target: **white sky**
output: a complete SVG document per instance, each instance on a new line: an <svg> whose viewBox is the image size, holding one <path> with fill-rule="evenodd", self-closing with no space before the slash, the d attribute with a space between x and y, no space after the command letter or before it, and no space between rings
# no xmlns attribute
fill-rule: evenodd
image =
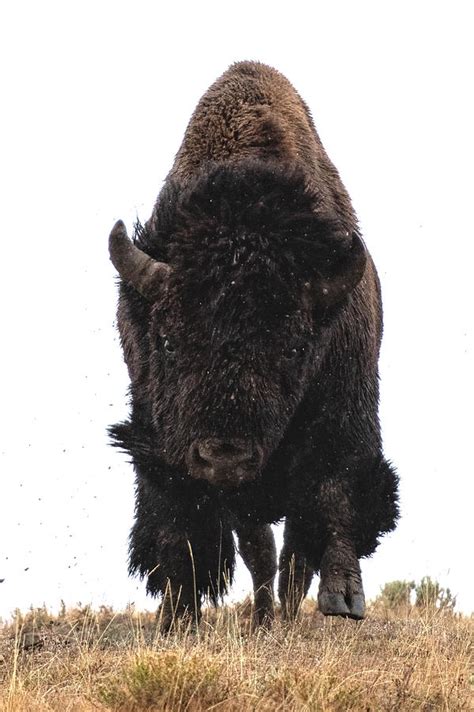
<svg viewBox="0 0 474 712"><path fill-rule="evenodd" d="M84 602L155 606L144 595L144 586L126 576L126 546L133 513L133 473L125 458L107 445L106 426L126 417L127 377L114 327L116 295L114 271L108 259L107 236L119 216L130 226L137 215L146 220L169 168L195 104L211 82L235 60L256 59L272 64L288 76L312 109L317 128L352 197L368 245L376 261L382 281L385 310L381 410L386 454L397 466L402 479L402 521L363 568L366 593L373 598L386 580L432 576L457 593L461 610L474 609L472 577L473 464L471 455L473 386L472 211L474 144L472 17L470 2L417 2L362 0L355 2L173 2L16 2L5 0L0 11L1 110L0 155L2 250L0 301L2 311L0 489L0 616L7 616L17 606ZM250 590L249 577L241 567L234 590L236 597Z"/></svg>

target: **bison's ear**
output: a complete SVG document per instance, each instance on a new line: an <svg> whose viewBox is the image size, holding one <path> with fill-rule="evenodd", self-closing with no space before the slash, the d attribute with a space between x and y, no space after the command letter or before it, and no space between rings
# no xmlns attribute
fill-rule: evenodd
<svg viewBox="0 0 474 712"><path fill-rule="evenodd" d="M345 250L337 249L328 256L319 267L317 273L310 281L305 284L306 295L313 307L329 308L337 305L355 288L363 276L367 261L367 252L363 240L355 231L352 235L352 241Z"/></svg>
<svg viewBox="0 0 474 712"><path fill-rule="evenodd" d="M109 237L109 252L111 261L123 280L131 285L143 296L150 301L156 301L166 288L171 270L170 266L165 263L156 261L133 244L129 238L124 224L120 219L114 226Z"/></svg>

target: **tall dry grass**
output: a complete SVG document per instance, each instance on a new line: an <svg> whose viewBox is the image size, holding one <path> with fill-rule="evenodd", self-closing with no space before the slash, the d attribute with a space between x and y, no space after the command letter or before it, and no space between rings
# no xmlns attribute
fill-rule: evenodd
<svg viewBox="0 0 474 712"><path fill-rule="evenodd" d="M63 612L52 618L44 608L16 618L0 632L0 712L39 711L63 712L167 710L272 711L334 711L361 710L369 712L424 710L473 710L473 618L432 610L418 611L408 606L396 615L380 607L369 610L368 618L360 623L338 619L324 619L308 601L298 622L290 626L277 621L270 631L251 632L247 606L207 611L198 631L187 628L164 638L157 633L154 617L131 609L121 614L104 608L96 613L86 607Z"/></svg>

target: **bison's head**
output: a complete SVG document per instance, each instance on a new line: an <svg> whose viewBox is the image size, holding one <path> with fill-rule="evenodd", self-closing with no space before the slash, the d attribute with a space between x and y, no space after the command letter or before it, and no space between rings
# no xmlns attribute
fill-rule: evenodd
<svg viewBox="0 0 474 712"><path fill-rule="evenodd" d="M140 356L148 362L147 396L150 400L153 423L162 455L170 464L186 467L191 477L202 478L218 486L235 486L256 477L280 442L308 388L315 379L330 338L332 321L364 274L366 251L353 226L343 224L325 211L325 196L310 190L302 172L248 163L236 166L215 166L182 190L170 183L162 193L156 207L156 224L133 244L120 220L110 235L110 257L124 281L151 303L148 352ZM166 254L166 262L155 258ZM166 216L160 223L160 209Z"/></svg>

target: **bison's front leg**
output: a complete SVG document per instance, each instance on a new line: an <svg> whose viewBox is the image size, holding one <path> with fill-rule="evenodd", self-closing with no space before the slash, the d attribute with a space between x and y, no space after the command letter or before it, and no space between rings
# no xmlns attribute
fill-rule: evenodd
<svg viewBox="0 0 474 712"><path fill-rule="evenodd" d="M280 561L279 594L282 610L282 618L289 620L294 620L307 593L315 570L320 571L320 583L318 597L319 610L325 615L349 617L359 619L364 617L365 604L359 563L353 542L347 538L350 534L348 529L342 530L332 529L330 536L320 523L298 523L297 528L292 520L288 518L285 525L284 540ZM338 508L333 506L332 514ZM328 542L324 547L324 541Z"/></svg>
<svg viewBox="0 0 474 712"><path fill-rule="evenodd" d="M321 562L320 571L320 583L318 595L318 608L324 615L348 617L355 619L362 619L365 615L365 598L362 583L360 567L354 546L351 542L336 538L328 543Z"/></svg>
<svg viewBox="0 0 474 712"><path fill-rule="evenodd" d="M339 471L328 474L320 480L316 498L319 535L324 545L323 554L319 565L321 577L318 598L319 609L326 615L337 615L358 619L365 616L365 602L359 562L360 557L371 555L376 549L380 535L393 529L398 515L397 496L397 475L389 463L380 454L375 456L358 457L340 464Z"/></svg>
<svg viewBox="0 0 474 712"><path fill-rule="evenodd" d="M162 632L167 632L181 620L187 623L198 624L201 617L201 607L203 592L196 579L196 565L200 570L202 566L199 555L194 555L195 548L188 532L178 530L163 523L156 537L156 567L148 571L147 578L147 591L155 595L161 595L161 604L157 612L157 618Z"/></svg>
<svg viewBox="0 0 474 712"><path fill-rule="evenodd" d="M365 602L360 567L356 551L356 522L358 515L349 470L343 474L329 476L320 483L318 495L318 508L320 512L320 525L322 525L322 538L325 544L320 564L320 582L318 596L318 608L324 615L339 616L361 619L365 616Z"/></svg>
<svg viewBox="0 0 474 712"><path fill-rule="evenodd" d="M269 624L274 618L274 581L276 573L276 548L273 533L270 525L258 525L240 524L236 529L239 545L239 551L252 576L254 595L255 622L259 625Z"/></svg>
<svg viewBox="0 0 474 712"><path fill-rule="evenodd" d="M314 572L302 550L301 543L304 534L296 521L287 516L285 523L283 545L280 556L278 592L281 605L282 619L291 621L295 619L302 603L309 589Z"/></svg>
<svg viewBox="0 0 474 712"><path fill-rule="evenodd" d="M397 494L397 475L391 466L380 454L372 456L348 458L341 462L329 462L329 458L319 461L316 468L317 476L313 479L300 477L301 488L294 492L290 515L287 520L280 566L280 597L288 615L293 615L306 591L306 583L301 574L304 564L321 573L318 600L319 608L323 614L361 619L365 614L365 603L359 562L360 558L371 555L376 549L380 535L393 529L398 515ZM294 556L295 580L299 586L296 603L292 603L287 590L291 569L288 563Z"/></svg>
<svg viewBox="0 0 474 712"><path fill-rule="evenodd" d="M228 584L231 580L234 561L234 548L231 527L222 520L215 501L197 499L192 491L186 493L169 491L150 480L139 476L137 482L135 522L130 537L130 571L147 579L147 590L151 595L163 597L158 614L161 628L164 633L171 628L176 621L184 617L199 623L202 598L207 596L215 603L226 593Z"/></svg>

